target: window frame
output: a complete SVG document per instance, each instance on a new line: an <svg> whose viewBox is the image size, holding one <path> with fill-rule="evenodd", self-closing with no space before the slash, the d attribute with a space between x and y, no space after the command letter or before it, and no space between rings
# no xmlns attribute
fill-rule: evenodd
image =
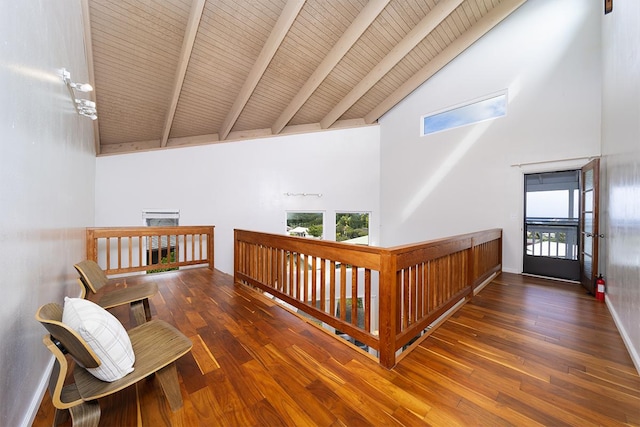
<svg viewBox="0 0 640 427"><path fill-rule="evenodd" d="M353 214L358 214L360 215L365 214L368 216L367 221L367 244L351 242L347 241L352 239L341 241L349 244L354 244L358 245L369 246L370 242L371 228L371 220L372 212L368 211L358 211L344 210L334 211L334 240L337 241L338 227L338 215Z"/></svg>
<svg viewBox="0 0 640 427"><path fill-rule="evenodd" d="M300 237L318 240L325 240L326 222L326 212L323 210L285 210L285 222L284 233L288 236L296 237L290 234L290 231L286 228L289 227L288 221L289 221L289 213L302 214L320 214L322 219L322 234L320 237L316 237L310 234L307 236L297 236Z"/></svg>
<svg viewBox="0 0 640 427"><path fill-rule="evenodd" d="M178 244L177 240L171 239L167 241L165 236L161 236L160 239L153 237L143 239L143 253L147 253L147 265L153 264L153 256L158 260L162 259L163 251L166 251L167 258L170 259L172 252L177 258L178 254ZM179 226L180 212L178 209L142 209L142 220L144 226L155 226L149 223L153 220L163 219L168 220L174 220L176 223L170 226ZM151 246L152 259L149 259L149 245ZM154 270L148 272L158 272Z"/></svg>
<svg viewBox="0 0 640 427"><path fill-rule="evenodd" d="M458 128L476 124L504 117L506 117L508 113L508 105L509 103L508 88L500 91L485 95L475 99L437 110L420 116L420 135L421 137L435 134ZM434 117L447 113L451 113L462 110L468 107L473 106L494 98L499 98L504 96L503 114L471 121L464 123L456 124L432 131L426 132L425 120Z"/></svg>

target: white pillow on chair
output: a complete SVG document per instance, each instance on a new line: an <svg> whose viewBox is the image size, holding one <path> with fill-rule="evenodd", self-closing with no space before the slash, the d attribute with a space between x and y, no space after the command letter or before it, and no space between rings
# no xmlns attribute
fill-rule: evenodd
<svg viewBox="0 0 640 427"><path fill-rule="evenodd" d="M133 365L135 361L135 357L129 337L125 329L116 317L103 308L92 302L81 298L73 298L65 297L62 321L79 334L93 350L100 360L101 364L95 368L86 368L89 372L97 378L107 382L111 382L121 378L134 370Z"/></svg>

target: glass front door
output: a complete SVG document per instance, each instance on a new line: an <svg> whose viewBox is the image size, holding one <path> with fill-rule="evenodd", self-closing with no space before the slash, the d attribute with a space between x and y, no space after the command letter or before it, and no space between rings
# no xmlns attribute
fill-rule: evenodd
<svg viewBox="0 0 640 427"><path fill-rule="evenodd" d="M599 159L594 159L582 168L581 172L582 176L581 203L581 225L580 229L581 235L581 241L579 255L581 266L581 283L590 293L595 294L595 282L598 266L598 251L599 243L598 238L604 237L599 232L599 217L598 213L599 197Z"/></svg>
<svg viewBox="0 0 640 427"><path fill-rule="evenodd" d="M579 241L579 190L580 170L552 172L525 175L525 213L523 273L577 281L580 280Z"/></svg>

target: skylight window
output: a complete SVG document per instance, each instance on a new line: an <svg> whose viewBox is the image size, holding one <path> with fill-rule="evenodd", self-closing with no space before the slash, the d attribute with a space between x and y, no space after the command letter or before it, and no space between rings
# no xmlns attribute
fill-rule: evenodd
<svg viewBox="0 0 640 427"><path fill-rule="evenodd" d="M507 92L505 91L498 94L494 94L476 101L459 106L451 108L435 113L426 115L421 118L421 136L480 122L501 117L506 115L507 103Z"/></svg>

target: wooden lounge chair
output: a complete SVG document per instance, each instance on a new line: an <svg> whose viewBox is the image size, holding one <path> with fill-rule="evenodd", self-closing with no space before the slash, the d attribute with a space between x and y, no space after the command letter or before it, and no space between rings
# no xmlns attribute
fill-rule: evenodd
<svg viewBox="0 0 640 427"><path fill-rule="evenodd" d="M135 321L139 325L147 321L151 320L151 315L149 303L149 298L153 297L158 291L158 287L156 283L152 282L142 283L124 288L115 288L117 281L108 278L105 273L95 261L91 260L85 260L74 265L80 276L83 283L89 292L97 293L99 289L104 288L104 292L99 300L94 302L106 309L125 304L130 304Z"/></svg>
<svg viewBox="0 0 640 427"><path fill-rule="evenodd" d="M172 411L181 408L183 403L175 363L177 359L190 351L192 344L188 338L168 323L158 319L152 320L127 331L135 356L134 370L118 380L107 382L98 379L77 363L73 368L73 383L65 385L69 364L65 353L69 353L74 359L87 368L93 368L100 365L101 361L93 350L79 334L62 322L63 308L54 302L41 306L35 317L51 333L44 336L43 343L55 356L54 365L49 383L49 389L56 411L54 417L54 426L66 421L70 413L72 420L72 425L77 427L98 426L100 415L100 406L97 399L113 394L155 373L160 383Z"/></svg>

